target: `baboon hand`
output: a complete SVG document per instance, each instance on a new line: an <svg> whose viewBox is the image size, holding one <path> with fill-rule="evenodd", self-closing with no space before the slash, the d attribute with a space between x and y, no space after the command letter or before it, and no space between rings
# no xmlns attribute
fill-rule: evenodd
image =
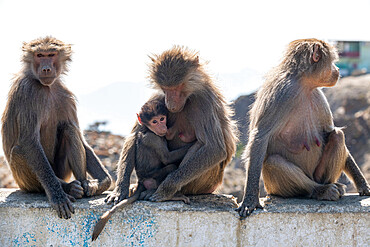
<svg viewBox="0 0 370 247"><path fill-rule="evenodd" d="M119 187L115 187L117 188L109 195L105 198L105 202L108 204L112 204L110 203L116 204L123 200L129 197L129 187L125 188L119 189Z"/></svg>
<svg viewBox="0 0 370 247"><path fill-rule="evenodd" d="M94 180L86 180L82 181L82 185L84 192L85 195L89 197L97 194L97 191L99 187L99 183L97 179L92 179Z"/></svg>
<svg viewBox="0 0 370 247"><path fill-rule="evenodd" d="M366 184L366 186L362 186L364 187L358 189L359 195L362 196L370 196L370 188L369 184Z"/></svg>
<svg viewBox="0 0 370 247"><path fill-rule="evenodd" d="M250 215L254 210L258 208L262 209L263 208L260 203L259 200L258 196L246 196L240 207L236 209L236 210L242 218L244 218Z"/></svg>
<svg viewBox="0 0 370 247"><path fill-rule="evenodd" d="M57 195L59 196L55 196L50 199L51 206L57 211L59 217L62 218L68 219L71 218L71 213L75 214L74 213L74 209L72 205L71 201L75 202L75 198L69 195L64 192L61 193Z"/></svg>
<svg viewBox="0 0 370 247"><path fill-rule="evenodd" d="M65 186L63 188L65 192L66 193L72 196L77 199L78 199L82 198L84 194L84 190L82 186L81 187L81 182L77 180L75 180L69 183Z"/></svg>

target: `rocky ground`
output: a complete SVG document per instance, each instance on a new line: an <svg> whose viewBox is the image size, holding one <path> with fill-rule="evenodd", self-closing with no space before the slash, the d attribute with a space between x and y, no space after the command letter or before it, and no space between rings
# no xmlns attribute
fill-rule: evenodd
<svg viewBox="0 0 370 247"><path fill-rule="evenodd" d="M17 187L17 186L12 176L9 168L6 164L4 157L0 157L0 188L12 188Z"/></svg>
<svg viewBox="0 0 370 247"><path fill-rule="evenodd" d="M327 96L333 112L336 126L345 126L344 131L346 135L346 142L349 149L369 181L370 181L370 74L356 77L348 77L341 79L335 87L323 90ZM237 156L226 169L223 184L217 193L231 194L237 197L241 201L245 178L245 172L240 160L240 155L247 140L248 121L246 117L249 107L254 101L254 94L239 97L233 104L235 111L235 118L238 122L239 129L241 134L241 142L238 146ZM84 136L114 178L116 178L115 172L120 153L124 142L124 137L110 134L109 132L100 132L96 130L85 131ZM0 157L0 187L5 187L7 188L16 187L9 169L5 163L4 158ZM340 180L348 185L347 191L355 192L354 188L345 177ZM261 187L262 194L264 193L262 182Z"/></svg>

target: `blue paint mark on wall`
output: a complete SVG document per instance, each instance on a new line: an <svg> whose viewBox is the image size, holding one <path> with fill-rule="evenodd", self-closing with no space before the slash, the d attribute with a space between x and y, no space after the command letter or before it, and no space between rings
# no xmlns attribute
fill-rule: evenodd
<svg viewBox="0 0 370 247"><path fill-rule="evenodd" d="M63 223L59 220L51 221L46 219L44 222L45 226L47 230L46 235L49 236L48 241L54 244L56 244L56 246L62 245L63 246L80 246L79 241L79 240L76 233L79 231L78 227L75 220L70 220L67 225L65 224L63 219Z"/></svg>
<svg viewBox="0 0 370 247"><path fill-rule="evenodd" d="M84 212L66 224L66 222L55 218L51 219L44 215L35 217L29 222L28 226L34 226L37 224L36 228L30 227L20 228L21 233L14 233L17 235L6 245L15 247L22 246L44 246L46 243L58 246L90 246L92 233L94 227L101 215L93 211ZM145 212L136 212L129 215L121 216L110 219L104 232L104 237L110 243L118 244L118 246L146 246L151 243L150 239L154 238L158 230L156 217L149 213ZM99 242L96 242L97 246L99 246Z"/></svg>
<svg viewBox="0 0 370 247"><path fill-rule="evenodd" d="M129 226L129 230L126 235L122 236L122 241L125 245L126 246L144 246L148 239L152 238L154 237L156 232L157 232L157 224L155 218L151 216L140 214L141 215L138 214L127 218L122 221L122 225L126 225L126 227Z"/></svg>
<svg viewBox="0 0 370 247"><path fill-rule="evenodd" d="M91 242L91 237L94 226L99 217L92 212L88 212L90 213L80 215L76 221L72 221L66 228L65 224L51 223L46 223L49 235L52 236L54 235L62 243L69 246L88 246Z"/></svg>
<svg viewBox="0 0 370 247"><path fill-rule="evenodd" d="M25 233L24 233L20 236L16 237L13 241L13 246L36 246L36 242L35 235L27 232Z"/></svg>
<svg viewBox="0 0 370 247"><path fill-rule="evenodd" d="M85 247L85 246L87 247L91 241L93 229L98 219L98 216L96 215L91 211L84 217L82 224L81 225L82 232L80 235L83 240L83 246Z"/></svg>

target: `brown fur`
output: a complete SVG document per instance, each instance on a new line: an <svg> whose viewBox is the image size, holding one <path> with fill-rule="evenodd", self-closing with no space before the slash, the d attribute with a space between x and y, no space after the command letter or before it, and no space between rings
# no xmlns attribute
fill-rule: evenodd
<svg viewBox="0 0 370 247"><path fill-rule="evenodd" d="M182 160L189 148L193 144L188 144L175 150L169 151L165 137L158 136L155 132L147 127L151 119L147 119L143 116L143 125L136 123L131 135L125 141L120 160L118 164L118 174L117 185L112 194L106 198L107 203L114 202L115 204L124 199L128 198L129 194L130 180L131 175L134 168L138 177L138 183L144 185L146 190L154 190L150 192L153 193L153 192L168 174L177 168L175 164ZM160 105L164 104L164 96L154 96L141 108L140 116L154 115L153 117L164 114L163 109ZM149 195L148 192L144 192L148 195L143 199L148 199ZM120 184L124 184L126 186L117 186ZM167 114L167 109L165 108L165 114ZM169 200L174 200L173 198L169 198Z"/></svg>
<svg viewBox="0 0 370 247"><path fill-rule="evenodd" d="M106 201L118 203L112 209L108 210L95 225L92 237L93 242L98 237L110 217L118 210L131 204L139 199L147 199L151 196L168 174L177 169L177 167L174 163L179 161L183 158L191 144L170 152L167 147L167 142L165 138L157 135L155 131L149 128L151 119L157 116L166 116L168 112L164 105L164 97L154 97L143 105L139 114L143 125L135 125L134 132L135 139L130 138L125 142L124 147L118 168L119 176L125 175L126 179L118 178L124 183L130 184L130 177L134 168L138 177L138 184L136 189L132 196L128 197L130 193L129 188L124 188L123 193L127 193L128 198L121 200L118 204L119 197L117 193L119 186L117 186L114 192L106 198ZM183 201L185 204L190 202L189 198L180 193L178 193L167 200L172 200ZM126 154L135 156L130 163L126 164L124 162ZM131 147L132 153L126 151L127 145L135 145L135 150ZM123 174L123 164L126 169Z"/></svg>
<svg viewBox="0 0 370 247"><path fill-rule="evenodd" d="M315 39L306 39L291 42L280 65L269 73L264 84L257 94L255 102L250 112L249 141L244 153L244 159L248 175L243 202L238 211L243 218L248 215L256 208L260 208L258 183L262 171L265 186L267 193L286 197L305 196L323 200L338 200L344 193L344 186L336 182L343 170L352 178L360 194L370 195L369 185L345 146L343 130L334 126L332 115L326 98L319 88L334 86L339 78L339 72L334 63L338 57L335 49L325 42Z"/></svg>
<svg viewBox="0 0 370 247"><path fill-rule="evenodd" d="M150 78L155 85L169 86L169 87L178 85L179 84L186 80L189 73L189 71L193 71L199 69L199 61L198 54L194 52L184 49L181 47L177 46L172 49L159 55L154 58L151 58L153 62L150 73Z"/></svg>
<svg viewBox="0 0 370 247"><path fill-rule="evenodd" d="M172 195L178 190L186 194L193 194L210 193L216 190L218 186L222 183L224 168L231 160L235 152L237 139L236 132L236 125L231 119L232 112L227 105L223 96L206 72L203 65L199 61L198 54L183 47L175 47L151 59L153 60L151 67L151 82L158 90L165 93L166 105L170 111L169 118L169 126L173 126L180 133L189 134L194 136L195 144L191 147L179 166L178 170L168 176L152 197L152 201L161 201ZM182 107L172 107L176 102L167 92L172 90L178 90L178 94L182 95ZM169 147L172 149L185 144L176 136L173 140L169 141Z"/></svg>
<svg viewBox="0 0 370 247"><path fill-rule="evenodd" d="M59 217L70 218L73 211L73 207L70 201L83 196L90 196L99 194L109 188L111 181L110 177L82 136L79 127L77 118L75 97L65 86L60 79L60 75L66 72L68 63L71 59L71 45L66 44L52 37L46 37L37 39L23 45L23 68L16 76L9 92L7 104L2 117L2 128L3 146L6 159L12 171L13 176L21 189L30 192L45 192L53 208L57 210ZM87 172L92 176L96 180L87 180ZM72 174L77 180L67 183Z"/></svg>
<svg viewBox="0 0 370 247"><path fill-rule="evenodd" d="M153 62L150 67L150 78L153 86L161 92L153 97L163 97L163 88L170 89L176 88L175 95L181 95L184 104L179 112L170 112L177 107L165 93L166 106L170 111L168 118L168 127L178 132L168 140L169 149L173 150L186 145L187 142L195 142L179 165L178 169L170 174L159 186L155 194L150 199L154 201L166 201L179 191L185 194L191 194L212 193L222 182L224 168L231 160L235 152L237 139L235 123L231 119L232 111L228 107L222 94L209 77L200 63L197 54L181 47L176 47L152 58ZM134 136L131 136L125 144L122 153L119 165L117 185L112 200L120 201L127 198L129 189L129 175L132 171L135 154ZM180 132L184 133L186 142L180 141ZM138 128L137 124L132 132L135 133ZM169 106L172 103L174 107Z"/></svg>

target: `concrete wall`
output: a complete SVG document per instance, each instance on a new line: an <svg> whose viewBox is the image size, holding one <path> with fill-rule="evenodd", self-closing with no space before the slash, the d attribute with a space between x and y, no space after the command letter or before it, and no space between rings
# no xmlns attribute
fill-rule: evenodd
<svg viewBox="0 0 370 247"><path fill-rule="evenodd" d="M78 200L74 205L76 212L70 220L59 219L56 214L50 207L44 195L40 194L27 194L16 190L0 189L0 246L212 246L363 246L370 246L370 198L353 195L347 195L337 202L327 202L303 199L283 199L274 197L270 203L265 205L265 210L258 210L251 216L244 220L240 220L234 209L236 205L231 197L219 195L204 195L191 197L191 205L186 205L181 202L166 202L162 203L138 202L113 216L102 233L96 241L91 242L91 236L93 228L98 219L109 207L104 204L104 196Z"/></svg>

